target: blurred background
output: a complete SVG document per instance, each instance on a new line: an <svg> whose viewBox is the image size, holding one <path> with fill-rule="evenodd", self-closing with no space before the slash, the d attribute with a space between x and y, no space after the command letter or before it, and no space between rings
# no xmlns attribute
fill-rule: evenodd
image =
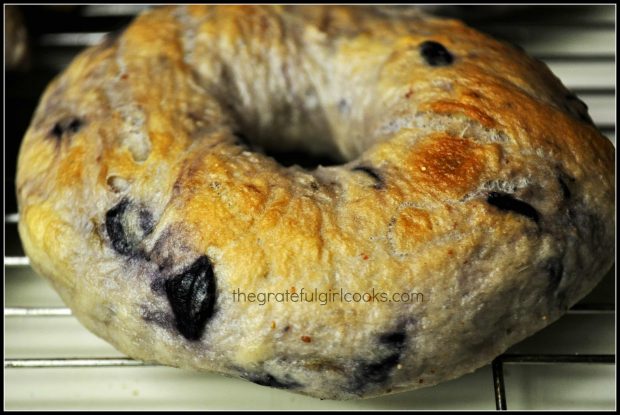
<svg viewBox="0 0 620 415"><path fill-rule="evenodd" d="M426 389L357 402L321 401L213 374L200 374L171 368L135 366L131 362L106 358L125 358L110 346L87 331L73 318L55 293L28 265L16 231L17 212L14 184L17 152L34 110L45 87L85 47L98 43L106 33L123 28L147 5L103 5L69 6L5 6L5 295L5 409L378 409L495 409L502 387L508 409L615 409L615 364L600 362L615 362L615 275L613 269L595 290L566 316L556 323L511 349L493 369L490 365L462 378ZM462 19L472 26L495 37L518 44L529 53L548 64L552 71L589 106L589 113L602 132L615 144L615 6L442 6L424 6L427 12ZM408 13L407 9L400 6L384 6L392 13Z"/></svg>

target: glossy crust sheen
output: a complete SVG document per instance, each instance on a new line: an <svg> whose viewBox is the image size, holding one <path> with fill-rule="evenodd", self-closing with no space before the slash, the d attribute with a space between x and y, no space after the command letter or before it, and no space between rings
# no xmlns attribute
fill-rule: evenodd
<svg viewBox="0 0 620 415"><path fill-rule="evenodd" d="M613 147L592 124L583 105L543 65L512 46L489 39L456 21L391 13L367 7L207 7L193 6L146 11L125 31L84 52L46 89L20 151L17 181L21 239L35 269L47 278L85 326L131 357L175 366L215 371L317 397L344 399L373 396L427 386L473 371L514 344L552 322L593 288L613 261L614 222ZM358 302L235 302L232 293L298 292L349 292L422 293L423 302ZM242 134L261 147L335 153L344 164L312 170L284 166L239 141Z"/></svg>

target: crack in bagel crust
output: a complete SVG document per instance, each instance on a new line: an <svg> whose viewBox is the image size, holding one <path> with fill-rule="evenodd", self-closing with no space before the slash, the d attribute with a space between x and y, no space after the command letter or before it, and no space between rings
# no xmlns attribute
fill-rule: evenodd
<svg viewBox="0 0 620 415"><path fill-rule="evenodd" d="M179 367L218 372L268 386L321 398L359 399L429 386L466 374L484 365L506 349L554 321L592 289L614 262L614 148L591 123L586 109L544 65L509 45L489 38L454 20L437 19L418 12L388 14L373 6L221 6L187 5L160 7L142 13L125 30L80 54L48 87L34 115L19 153L16 185L19 208L19 233L34 270L49 280L82 324L130 357ZM399 301L348 302L335 296L324 303L300 299L315 290L321 294L352 293L421 294ZM340 164L317 161L318 167L280 163L269 155L294 152L328 156ZM299 295L298 301L251 302L252 295L289 292Z"/></svg>

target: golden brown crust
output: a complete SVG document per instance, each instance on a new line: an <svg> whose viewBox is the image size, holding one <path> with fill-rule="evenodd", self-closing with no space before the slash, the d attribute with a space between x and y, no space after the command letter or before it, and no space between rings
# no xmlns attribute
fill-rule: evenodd
<svg viewBox="0 0 620 415"><path fill-rule="evenodd" d="M587 114L544 65L455 21L418 15L406 18L388 16L371 7L191 6L159 8L143 14L119 37L83 52L47 89L24 140L18 160L17 190L20 209L20 235L34 268L49 279L85 326L131 356L177 366L217 371L319 397L346 398L371 396L435 384L478 368L511 345L554 321L593 287L613 262L613 147L588 120ZM230 293L302 290L421 292L428 300L422 303L269 303L261 305L233 301ZM347 163L313 170L282 166L268 156L238 144L239 130L263 146L334 152ZM192 292L204 309L185 322L170 295L189 278L196 284L218 284L215 296ZM422 43L439 42L454 59L448 64L432 65L421 51Z"/></svg>

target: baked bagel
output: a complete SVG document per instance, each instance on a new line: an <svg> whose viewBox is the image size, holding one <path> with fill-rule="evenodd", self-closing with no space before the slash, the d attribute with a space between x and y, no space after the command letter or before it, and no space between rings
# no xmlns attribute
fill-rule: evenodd
<svg viewBox="0 0 620 415"><path fill-rule="evenodd" d="M491 39L455 21L408 13L406 18L371 7L187 6L158 8L141 14L126 30L83 52L46 90L23 141L18 162L19 233L34 269L47 278L83 325L131 357L172 366L213 371L317 397L341 399L368 397L432 385L473 371L519 341L556 320L595 286L614 261L614 148L592 123L585 106L542 64L515 47ZM317 155L328 154L341 164L313 169L283 165L258 149L295 150Z"/></svg>

